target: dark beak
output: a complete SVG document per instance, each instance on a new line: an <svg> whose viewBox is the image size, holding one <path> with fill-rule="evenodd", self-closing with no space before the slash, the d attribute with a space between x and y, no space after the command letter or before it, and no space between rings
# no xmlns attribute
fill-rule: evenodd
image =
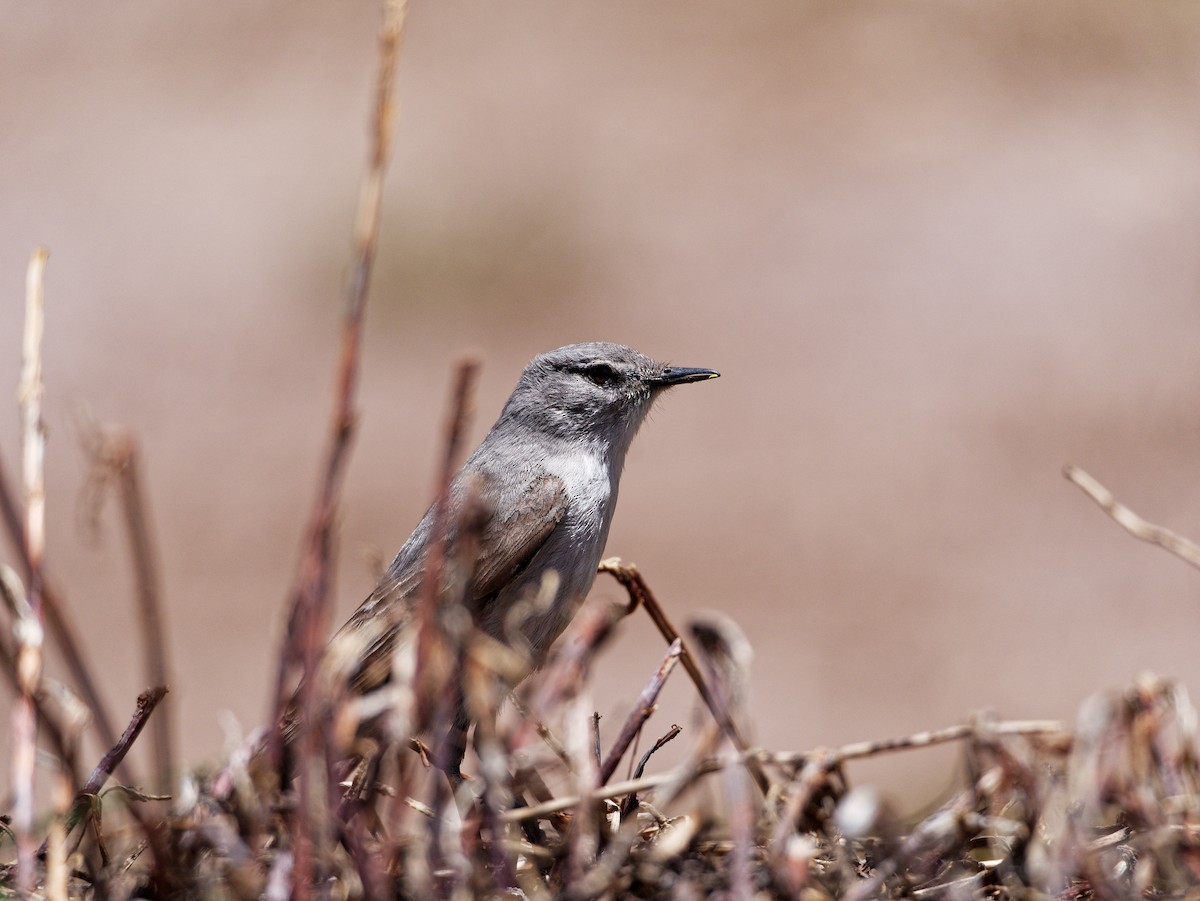
<svg viewBox="0 0 1200 901"><path fill-rule="evenodd" d="M659 388L711 379L719 377L720 373L714 370L704 368L666 367L658 374L650 377L646 380L651 386Z"/></svg>

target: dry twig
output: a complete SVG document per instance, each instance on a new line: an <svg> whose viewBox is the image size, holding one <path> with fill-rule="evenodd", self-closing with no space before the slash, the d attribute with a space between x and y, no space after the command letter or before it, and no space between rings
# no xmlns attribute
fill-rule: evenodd
<svg viewBox="0 0 1200 901"><path fill-rule="evenodd" d="M120 738L101 759L77 794L67 820L67 832L71 831L86 811L91 809L90 799L99 793L134 743L158 705L168 692L167 686L160 686L142 692L139 696L134 714Z"/></svg>
<svg viewBox="0 0 1200 901"><path fill-rule="evenodd" d="M62 764L72 775L74 784L76 774L75 743L68 728L45 702L43 695L40 691L33 699L41 733L45 735ZM0 565L0 598L4 598L5 606L13 611L29 608L23 593L24 589L15 573L6 566ZM17 679L17 653L15 648L10 647L7 638L0 637L0 668L13 689L19 694L19 687Z"/></svg>
<svg viewBox="0 0 1200 901"><path fill-rule="evenodd" d="M943 729L922 732L899 738L851 743L834 750L821 749L803 752L775 752L752 748L738 752L737 759L741 762L754 761L761 765L785 766L792 769L802 766L815 756L821 756L826 762L826 768L831 769L843 762L893 751L915 749L967 738L975 734L979 727L974 724L962 724ZM587 795L589 800L598 801L671 784L680 781L680 775L688 770L686 766L656 775L601 786ZM1000 735L1061 734L1066 729L1063 723L1056 721L1031 720L1006 722L988 725L989 732ZM580 797L568 796L535 806L511 810L504 815L504 820L516 822L526 818L544 817L580 804ZM696 777L719 771L727 762L715 759L704 759L690 768Z"/></svg>
<svg viewBox="0 0 1200 901"><path fill-rule="evenodd" d="M1164 527L1148 522L1133 511L1116 500L1112 492L1084 470L1073 465L1067 465L1063 471L1064 477L1080 488L1115 522L1137 539L1159 546L1195 567L1200 568L1200 546L1188 539Z"/></svg>
<svg viewBox="0 0 1200 901"><path fill-rule="evenodd" d="M18 394L22 423L22 478L25 504L23 541L30 563L30 575L27 590L28 604L21 611L16 626L18 640L15 666L19 695L12 714L13 823L18 848L17 889L24 893L32 892L37 841L33 834L34 803L34 778L37 732L36 698L42 674L42 562L45 544L44 446L45 434L41 404L44 391L42 380L42 343L44 324L44 276L47 252L40 248L33 255L28 267L22 369Z"/></svg>
<svg viewBox="0 0 1200 901"><path fill-rule="evenodd" d="M671 643L663 662L647 684L640 697L636 708L631 712L608 755L600 766L599 779L600 784L606 783L611 777L629 745L640 731L654 710L658 696L670 673L678 661L682 653L682 640L678 638ZM599 749L597 742L597 757Z"/></svg>
<svg viewBox="0 0 1200 901"><path fill-rule="evenodd" d="M51 636L59 646L72 677L89 708L102 744L110 746L116 742L115 726L101 695L62 597L47 574L43 562L42 569L42 604L45 621ZM22 517L2 465L0 465L0 514L11 542L19 557L27 582L32 575L33 565L23 538ZM123 773L132 781L136 781L127 767Z"/></svg>
<svg viewBox="0 0 1200 901"><path fill-rule="evenodd" d="M700 697L736 748L741 752L747 752L749 745L738 727L717 702L692 654L650 590L636 565L624 563L620 558L613 557L600 561L599 572L610 574L625 587L630 596L631 608L639 606L645 609L665 640L670 644L678 640L681 644L681 661L693 682ZM769 792L769 780L753 758L746 757L747 762L756 783L764 795Z"/></svg>
<svg viewBox="0 0 1200 901"><path fill-rule="evenodd" d="M114 482L118 489L134 574L136 599L141 626L144 676L149 685L170 685L169 643L165 629L159 564L140 476L140 456L137 442L131 433L121 428L104 429L92 423L83 432L84 444L95 473L95 484L101 488L108 482ZM168 790L175 767L173 716L169 704L155 719L153 727L153 743L157 790Z"/></svg>
<svg viewBox="0 0 1200 901"><path fill-rule="evenodd" d="M322 843L321 828L314 813L323 789L316 784L320 746L316 738L315 669L328 627L329 595L336 510L355 421L354 406L366 303L378 240L384 178L390 154L392 128L394 76L406 12L405 0L392 0L384 4L369 160L361 186L354 233L355 259L345 307L330 442L313 510L309 520L281 658L272 714L275 727L271 743L275 762L282 759L282 735L280 730L296 669L300 671L300 725L298 742L298 783L300 802L295 822L295 860L292 875L293 892L302 901L310 897L315 865L314 850Z"/></svg>

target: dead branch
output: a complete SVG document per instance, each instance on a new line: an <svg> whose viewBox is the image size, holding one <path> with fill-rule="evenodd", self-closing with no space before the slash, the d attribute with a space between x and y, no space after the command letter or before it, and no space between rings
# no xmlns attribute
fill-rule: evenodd
<svg viewBox="0 0 1200 901"><path fill-rule="evenodd" d="M54 752L71 775L73 784L77 782L75 742L69 730L46 704L42 692L38 692L33 699L41 731L47 738ZM23 588L16 574L6 566L0 564L0 595L8 609L15 611L28 606L23 594ZM0 637L0 667L14 691L20 693L17 678L17 650L10 645L7 637Z"/></svg>

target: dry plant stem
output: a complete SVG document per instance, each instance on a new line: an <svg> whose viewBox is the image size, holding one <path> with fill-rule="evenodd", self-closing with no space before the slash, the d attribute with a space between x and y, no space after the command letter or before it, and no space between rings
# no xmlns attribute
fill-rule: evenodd
<svg viewBox="0 0 1200 901"><path fill-rule="evenodd" d="M125 430L116 430L98 442L99 462L117 478L135 577L136 592L142 632L144 675L148 684L166 686L171 683L167 639L163 623L159 568L139 473L139 453L135 438ZM153 730L157 790L168 790L174 769L173 720L169 704L155 719Z"/></svg>
<svg viewBox="0 0 1200 901"><path fill-rule="evenodd" d="M385 0L380 38L378 69L369 159L361 187L354 233L354 261L342 325L340 361L326 462L309 524L290 610L288 630L281 657L271 722L275 725L271 741L272 758L282 761L282 721L297 663L301 670L301 723L297 745L299 803L295 823L295 862L292 881L294 896L304 901L311 897L314 871L314 847L320 837L312 806L323 793L312 783L320 748L313 719L316 709L315 668L328 626L334 520L355 420L354 402L358 376L364 314L378 238L384 176L390 153L393 111L392 88L407 4Z"/></svg>
<svg viewBox="0 0 1200 901"><path fill-rule="evenodd" d="M447 543L451 525L448 520L450 486L460 458L469 417L472 411L472 398L478 371L478 361L471 359L460 361L456 373L450 411L446 424L445 448L439 473L434 515L432 539L426 562L421 591L420 630L418 648L418 672L426 671L432 657L443 640L441 619L437 611L442 601L442 575L446 565ZM435 746L435 761L440 767L446 763L441 754L446 749ZM443 696L447 692L437 692L440 707L452 706Z"/></svg>
<svg viewBox="0 0 1200 901"><path fill-rule="evenodd" d="M85 784L77 799L96 799L103 784L120 763L142 730L146 721L168 690L164 685L144 691L139 697L134 714L120 739L101 760ZM150 821L135 803L125 808L145 837L144 847L150 847L153 857L153 878L160 891L169 896L178 896L178 880L181 875L178 864L173 858L172 849L166 840L162 824ZM87 809L98 814L92 821L99 841L98 805L89 804ZM159 798L140 796L144 800L155 800ZM126 789L126 793L139 798Z"/></svg>
<svg viewBox="0 0 1200 901"><path fill-rule="evenodd" d="M701 774L699 769L703 764L708 766L707 772L745 763L743 757L735 751L728 751L718 760L713 760L713 755L723 735L720 725L715 722L706 726L690 752L688 761L674 772L674 780L663 786L658 802L665 808L694 786ZM636 817L629 817L623 820L584 879L572 886L568 898L589 898L605 890L628 860L637 841L640 828Z"/></svg>
<svg viewBox="0 0 1200 901"><path fill-rule="evenodd" d="M98 835L99 795L105 783L120 766L129 749L140 734L147 720L167 692L165 685L144 692L139 696L133 717L120 738L101 759L75 796L65 817L64 840L83 819L84 830L75 844L77 848L90 823ZM156 827L134 806L130 804L128 812L138 824L154 851L156 868L161 872L167 868L169 856ZM44 841L38 852L39 856L47 855L49 843ZM152 799L141 795L142 800Z"/></svg>
<svg viewBox="0 0 1200 901"><path fill-rule="evenodd" d="M682 733L682 727L673 723L669 730L654 743L643 755L639 760L632 774L632 779L641 779L651 757L664 746Z"/></svg>
<svg viewBox="0 0 1200 901"><path fill-rule="evenodd" d="M901 738L848 744L832 751L824 749L805 752L772 752L761 749L748 749L737 754L737 761L753 760L760 764L793 767L802 766L818 754L828 756L827 770L847 761L892 751L914 749L971 737L979 727L973 724L962 724L940 730L928 731ZM588 800L599 801L676 783L687 770L686 766L658 774L605 785L588 794ZM992 734L1063 734L1066 726L1061 722L1033 720L996 723L987 727ZM507 822L518 822L525 818L549 816L579 804L581 799L576 796L565 796L538 805L506 811L501 817ZM703 776L721 769L728 761L705 758L690 768L694 776Z"/></svg>
<svg viewBox="0 0 1200 901"><path fill-rule="evenodd" d="M631 712L608 755L600 766L599 784L604 785L611 777L628 747L653 712L659 695L670 673L677 663L682 653L682 641L677 637L671 644L663 662L643 690L636 708Z"/></svg>
<svg viewBox="0 0 1200 901"><path fill-rule="evenodd" d="M383 178L389 158L393 111L392 92L395 68L403 32L406 4L403 0L385 0L380 37L379 67L371 133L372 140L368 166L361 187L354 232L355 257L343 321L340 358L329 447L318 492L308 528L298 587L293 597L289 627L272 721L278 723L289 699L288 674L296 662L304 657L307 633L311 633L314 615L326 611L328 599L323 592L310 596L305 588L321 581L305 579L327 562L332 524L355 419L354 402L358 373L363 319L379 231Z"/></svg>
<svg viewBox="0 0 1200 901"><path fill-rule="evenodd" d="M673 724L668 731L655 742L652 747L645 752L632 772L631 779L639 779L643 776L645 768L653 755L665 745L676 738L682 732L682 728L677 724ZM636 811L639 805L637 793L627 795L621 805L620 816L622 822Z"/></svg>
<svg viewBox="0 0 1200 901"><path fill-rule="evenodd" d="M1114 495L1101 483L1085 471L1073 465L1066 465L1063 471L1064 476L1082 490L1115 522L1136 538L1159 546L1195 567L1200 568L1200 546L1170 530L1147 521L1115 499Z"/></svg>
<svg viewBox="0 0 1200 901"><path fill-rule="evenodd" d="M898 738L849 743L834 751L830 769L846 761L893 751L915 749L973 737L982 729L992 734L1063 734L1068 730L1063 722L1051 720L1021 720L990 724L982 727L975 723L964 723L938 730L929 730ZM770 763L803 765L811 754L780 753L769 756Z"/></svg>
<svg viewBox="0 0 1200 901"><path fill-rule="evenodd" d="M168 691L167 687L161 685L143 692L138 696L135 712L120 738L101 759L77 794L68 819L67 826L68 832L79 822L83 814L91 810L90 798L98 794L139 736L152 713Z"/></svg>
<svg viewBox="0 0 1200 901"><path fill-rule="evenodd" d="M586 793L580 793L580 805L573 811L571 821L565 836L566 854L551 873L552 880L560 876L566 886L578 885L585 877L600 845L598 831L602 818L600 806L588 798ZM564 700L563 711L565 743L573 763L572 770L576 784L586 786L598 784L595 764L590 749L590 718L587 711L591 706L590 697L581 683L576 692Z"/></svg>
<svg viewBox="0 0 1200 901"><path fill-rule="evenodd" d="M681 642L681 660L703 701L738 751L747 752L749 745L735 723L726 714L717 703L693 656L657 601L635 564L626 564L618 558L614 557L602 561L598 571L608 573L624 586L629 594L632 606L641 605L647 612L665 640L670 644L677 640ZM769 789L769 781L759 765L752 758L746 757L747 764L760 790L765 796Z"/></svg>
<svg viewBox="0 0 1200 901"><path fill-rule="evenodd" d="M23 541L30 563L27 604L17 622L16 674L18 695L12 714L12 755L13 805L12 824L17 837L17 890L23 893L31 892L34 884L36 842L33 831L37 728L36 697L42 673L42 561L44 553L44 455L45 433L41 406L44 390L42 379L42 357L44 278L47 250L40 248L32 255L27 274L25 321L21 374L18 395L22 426L22 479L24 499Z"/></svg>
<svg viewBox="0 0 1200 901"><path fill-rule="evenodd" d="M343 829L347 850L357 867L362 883L362 897L367 901L386 901L393 896L380 858L369 845L369 834L360 820L355 819L344 824Z"/></svg>
<svg viewBox="0 0 1200 901"><path fill-rule="evenodd" d="M44 564L42 568L42 603L44 618L50 633L59 646L67 666L91 712L100 740L105 747L116 743L116 730L112 719L102 699L63 601L46 574ZM13 492L0 464L0 514L11 541L21 560L25 578L28 582L32 573L32 563L24 543L22 517L13 498ZM126 763L123 773L130 782L136 782Z"/></svg>
<svg viewBox="0 0 1200 901"><path fill-rule="evenodd" d="M378 238L384 173L389 155L392 124L392 90L406 3L385 1L380 40L380 60L373 113L372 142L368 166L361 186L354 233L355 256L343 320L340 358L326 461L307 531L297 587L291 605L288 630L272 721L278 723L289 700L289 674L296 663L303 660L306 673L310 669L323 638L323 621L328 615L328 595L325 569L329 561L332 528L355 421L354 403L360 360L361 337L368 290Z"/></svg>
<svg viewBox="0 0 1200 901"><path fill-rule="evenodd" d="M61 817L55 815L49 826L49 834L47 839L48 851L46 859L45 894L47 901L68 901L68 878L66 862L66 834ZM62 773L55 789L57 795L65 792L68 804L70 796L71 786L63 786ZM67 804L60 804L56 797L54 806L61 811Z"/></svg>
<svg viewBox="0 0 1200 901"><path fill-rule="evenodd" d="M433 763L447 774L458 768L462 758L454 728L460 690L462 635L448 635L441 607L454 601L443 591L442 576L446 566L448 537L450 533L449 510L450 485L462 451L478 368L477 360L466 359L458 365L445 434L444 452L439 473L431 545L427 555L421 591L417 653L416 684L423 687L417 694L432 701L432 707L418 712L418 725L433 727ZM428 849L432 856L429 862L431 871L452 869L445 865L443 817L437 816L431 820ZM448 804L450 786L445 779L434 779L432 786L431 809L441 812Z"/></svg>
<svg viewBox="0 0 1200 901"><path fill-rule="evenodd" d="M681 767L652 776L637 778L605 785L587 794L586 800L595 802L656 788L679 781L681 774L689 772ZM504 822L516 822L531 818L543 818L563 811L580 804L585 798L573 795L560 797L537 805L509 810L501 814ZM708 759L691 768L691 773L697 776L703 776L721 769L725 762ZM737 755L739 760L744 761L750 755L766 755L758 749Z"/></svg>

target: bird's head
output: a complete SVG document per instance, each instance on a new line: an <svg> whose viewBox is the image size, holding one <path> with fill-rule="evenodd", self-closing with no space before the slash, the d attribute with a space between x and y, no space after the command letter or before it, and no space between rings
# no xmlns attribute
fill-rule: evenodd
<svg viewBox="0 0 1200 901"><path fill-rule="evenodd" d="M502 415L561 437L606 443L611 449L623 454L658 394L670 386L719 377L712 369L678 367L662 364L627 346L602 341L565 346L537 356L526 367Z"/></svg>

